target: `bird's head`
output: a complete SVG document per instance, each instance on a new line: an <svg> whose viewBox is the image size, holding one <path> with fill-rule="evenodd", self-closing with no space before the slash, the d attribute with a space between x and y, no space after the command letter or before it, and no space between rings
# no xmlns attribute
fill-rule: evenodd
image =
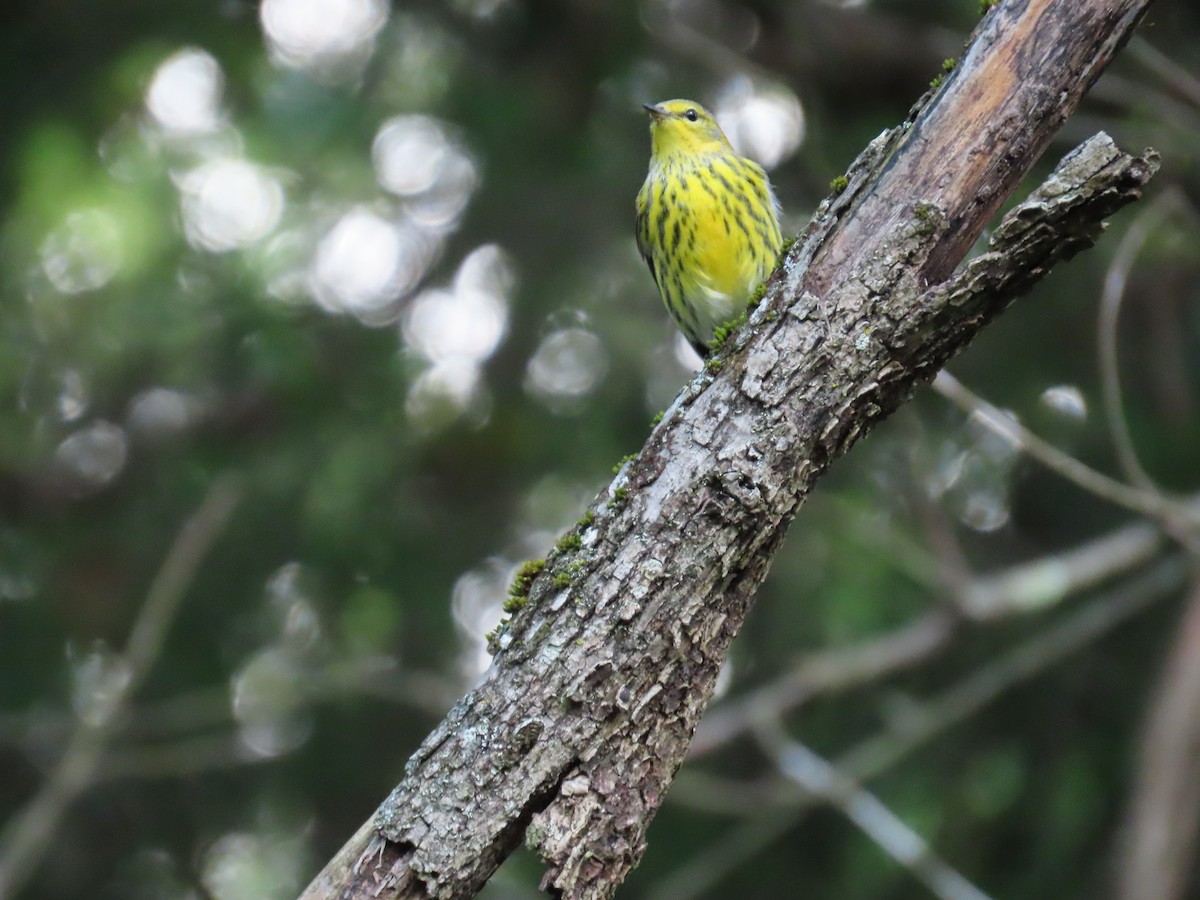
<svg viewBox="0 0 1200 900"><path fill-rule="evenodd" d="M675 99L653 104L644 104L650 116L652 157L657 160L665 160L675 156L699 155L716 152L727 152L730 148L729 142L711 113L698 103L684 99Z"/></svg>

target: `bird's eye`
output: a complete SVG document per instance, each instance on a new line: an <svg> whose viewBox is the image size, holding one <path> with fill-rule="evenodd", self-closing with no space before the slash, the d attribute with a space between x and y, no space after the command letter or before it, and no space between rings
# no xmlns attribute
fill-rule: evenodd
<svg viewBox="0 0 1200 900"><path fill-rule="evenodd" d="M698 116L697 111L693 108L689 108L684 114L685 118L692 122L698 121Z"/></svg>

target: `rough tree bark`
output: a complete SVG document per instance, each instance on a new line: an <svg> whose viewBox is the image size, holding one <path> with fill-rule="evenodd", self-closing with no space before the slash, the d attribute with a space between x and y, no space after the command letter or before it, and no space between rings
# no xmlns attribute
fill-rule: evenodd
<svg viewBox="0 0 1200 900"><path fill-rule="evenodd" d="M528 596L502 636L493 667L411 756L402 783L308 887L305 898L468 897L477 891L522 838L548 863L542 887L566 897L609 897L643 853L645 831L685 753L720 667L793 516L825 467L926 381L986 323L1055 263L1092 243L1107 216L1133 199L1156 168L1154 156L1128 157L1101 134L1071 153L1032 196L1003 219L985 252L954 272L966 252L1140 19L1150 0L1007 0L985 17L957 68L904 125L877 138L849 171L847 189L824 205L769 283L763 304L678 398L645 444L526 586Z"/></svg>

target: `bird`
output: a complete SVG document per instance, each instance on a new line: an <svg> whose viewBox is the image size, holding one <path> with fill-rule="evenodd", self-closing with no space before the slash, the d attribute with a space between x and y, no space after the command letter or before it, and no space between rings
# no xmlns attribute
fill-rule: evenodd
<svg viewBox="0 0 1200 900"><path fill-rule="evenodd" d="M636 242L670 314L699 355L706 356L717 329L741 316L756 288L774 269L783 244L779 222L780 208L764 168L736 152L712 114L700 104L682 98L643 105L650 117L651 151L648 174L636 198Z"/></svg>

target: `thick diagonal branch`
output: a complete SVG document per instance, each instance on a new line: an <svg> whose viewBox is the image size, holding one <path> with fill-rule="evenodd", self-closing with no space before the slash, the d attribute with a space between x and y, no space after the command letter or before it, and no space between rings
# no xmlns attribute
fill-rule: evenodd
<svg viewBox="0 0 1200 900"><path fill-rule="evenodd" d="M1148 0L1009 0L988 16L949 82L904 126L877 139L851 170L848 190L823 208L777 274L750 322L682 393L650 438L529 585L528 600L513 618L485 680L459 702L410 759L403 782L309 887L306 897L467 897L476 892L522 837L549 863L543 886L568 897L609 897L644 850L645 831L683 757L726 654L793 516L821 473L1055 262L1076 252L1097 237L1105 217L1135 198L1156 167L1153 158L1132 158L1099 135L1070 155L1032 198L1005 217L987 252L953 275L955 266L1133 27Z"/></svg>

